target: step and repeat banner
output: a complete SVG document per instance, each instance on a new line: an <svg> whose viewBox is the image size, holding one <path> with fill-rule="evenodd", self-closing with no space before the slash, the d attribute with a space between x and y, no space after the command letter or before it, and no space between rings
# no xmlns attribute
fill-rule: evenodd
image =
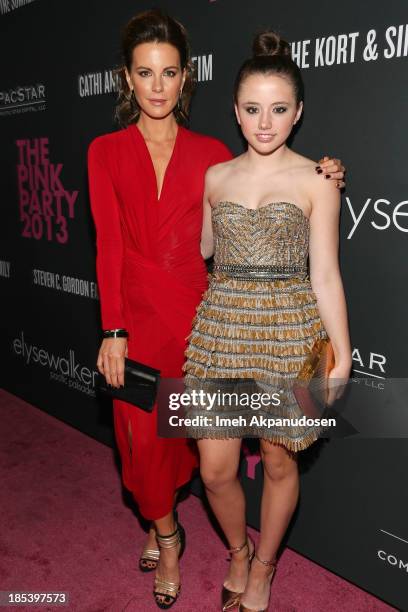
<svg viewBox="0 0 408 612"><path fill-rule="evenodd" d="M406 468L408 464L407 423L407 368L408 230L407 127L408 14L405 0L359 2L344 0L340 6L319 5L319 10L304 0L280 3L269 0L171 0L154 3L182 21L190 33L198 84L193 101L190 128L222 139L238 155L243 146L233 115L232 86L238 66L250 53L253 34L264 26L276 29L291 43L293 56L302 69L306 91L304 118L292 144L297 151L316 160L326 154L342 159L347 169L347 185L342 198L340 259L349 312L356 392L343 417L342 434L319 442L300 455L301 501L285 544L399 608L408 609L408 544ZM0 98L1 211L0 280L2 291L2 387L103 442L113 445L111 406L95 398L96 358L100 341L99 297L95 273L95 234L88 199L86 156L88 144L95 136L117 129L113 117L117 89L112 70L120 64L119 45L121 28L131 16L152 6L142 1L0 0L1 53ZM261 463L255 447L248 442L242 464L242 476L248 499L248 522L257 528L262 477Z"/></svg>

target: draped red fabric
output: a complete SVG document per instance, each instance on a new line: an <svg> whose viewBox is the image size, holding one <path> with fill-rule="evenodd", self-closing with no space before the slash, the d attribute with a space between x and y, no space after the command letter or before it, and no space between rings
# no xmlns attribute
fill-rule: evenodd
<svg viewBox="0 0 408 612"><path fill-rule="evenodd" d="M231 153L223 143L214 138L198 134L179 126L171 158L166 171L160 197L158 197L155 171L148 148L137 125L133 124L125 129L95 138L89 146L88 163L91 208L96 228L96 269L101 305L102 328L126 327L129 331L128 357L160 369L163 377L181 377L186 341L196 309L207 286L207 271L200 253L204 175L209 166L231 158ZM157 437L157 405L150 415L125 401L113 400L115 434L122 461L122 476L124 484L131 491L143 515L149 519L158 519L172 510L175 490L191 478L192 471L197 465L197 453L192 440L161 438ZM130 450L128 432L130 422L133 444Z"/></svg>

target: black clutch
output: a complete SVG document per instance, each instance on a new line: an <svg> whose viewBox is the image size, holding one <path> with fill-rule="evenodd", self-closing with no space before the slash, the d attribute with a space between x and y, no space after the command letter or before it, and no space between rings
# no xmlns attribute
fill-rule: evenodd
<svg viewBox="0 0 408 612"><path fill-rule="evenodd" d="M105 376L99 372L96 383L96 388L105 395L115 399L123 400L136 406L147 412L152 412L156 399L160 378L160 370L151 367L125 357L124 387L116 388L107 384Z"/></svg>

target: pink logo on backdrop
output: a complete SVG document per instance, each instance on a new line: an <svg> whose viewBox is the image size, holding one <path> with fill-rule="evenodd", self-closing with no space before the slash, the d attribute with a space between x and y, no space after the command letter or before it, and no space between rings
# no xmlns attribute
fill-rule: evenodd
<svg viewBox="0 0 408 612"><path fill-rule="evenodd" d="M246 476L251 479L255 479L256 474L255 469L256 471L256 466L261 460L259 453L250 454L250 453L244 442L242 446L242 450L245 457L247 463Z"/></svg>
<svg viewBox="0 0 408 612"><path fill-rule="evenodd" d="M18 148L18 161L17 168L19 199L20 218L22 222L22 236L39 240L55 241L63 244L68 242L68 219L73 219L75 215L75 205L79 191L67 191L61 181L62 163L52 163L49 157L49 138L35 138L33 139L20 139L15 142Z"/></svg>

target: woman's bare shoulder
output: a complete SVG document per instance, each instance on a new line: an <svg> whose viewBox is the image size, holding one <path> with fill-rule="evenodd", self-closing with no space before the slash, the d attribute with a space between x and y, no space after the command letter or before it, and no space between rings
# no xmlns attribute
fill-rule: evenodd
<svg viewBox="0 0 408 612"><path fill-rule="evenodd" d="M292 152L291 168L292 172L297 172L301 174L309 175L312 171L317 174L315 170L316 166L318 165L316 161L309 158L293 151Z"/></svg>
<svg viewBox="0 0 408 612"><path fill-rule="evenodd" d="M319 174L316 170L318 163L314 160L302 155L295 153L293 158L291 170L292 178L297 180L300 186L303 186L310 197L314 193L330 193L337 190L336 181L326 179L323 173Z"/></svg>

